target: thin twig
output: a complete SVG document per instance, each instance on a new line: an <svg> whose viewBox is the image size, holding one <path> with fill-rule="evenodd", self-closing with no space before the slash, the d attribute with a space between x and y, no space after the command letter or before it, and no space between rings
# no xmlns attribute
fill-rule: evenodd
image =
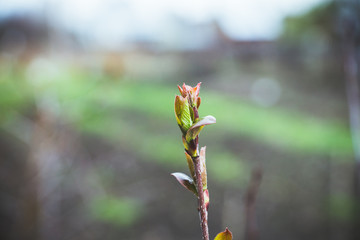
<svg viewBox="0 0 360 240"><path fill-rule="evenodd" d="M204 195L203 186L201 175L201 173L200 158L198 156L194 158L193 159L195 170L195 172L197 181L196 182L198 191L199 199L199 207L200 221L202 232L202 239L205 240L209 240L208 220L207 215L208 215L207 210L205 203L205 199Z"/></svg>
<svg viewBox="0 0 360 240"><path fill-rule="evenodd" d="M258 167L259 168L254 168L252 171L251 179L246 193L245 200L245 205L246 213L245 211L246 217L246 222L245 220L246 225L245 230L245 239L248 240L254 240L258 239L258 231L256 221L256 217L255 204L258 191L259 187L261 183L263 173L262 168Z"/></svg>

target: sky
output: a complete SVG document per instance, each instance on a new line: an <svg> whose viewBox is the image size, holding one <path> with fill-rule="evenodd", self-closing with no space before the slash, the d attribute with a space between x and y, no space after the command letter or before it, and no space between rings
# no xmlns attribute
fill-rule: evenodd
<svg viewBox="0 0 360 240"><path fill-rule="evenodd" d="M16 12L30 11L34 12L46 9L46 14L52 23L104 43L116 42L120 39L151 38L160 37L172 30L172 20L176 18L195 24L216 20L228 35L236 39L250 40L257 39L273 39L280 30L282 20L285 16L299 14L326 0L200 0L82 0L0 0L0 16Z"/></svg>

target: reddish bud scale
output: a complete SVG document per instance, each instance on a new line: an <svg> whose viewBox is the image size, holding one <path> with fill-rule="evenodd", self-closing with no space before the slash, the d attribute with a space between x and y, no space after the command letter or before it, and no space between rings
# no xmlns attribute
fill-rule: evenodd
<svg viewBox="0 0 360 240"><path fill-rule="evenodd" d="M207 188L205 191L204 189L204 200L206 208L207 212L209 208L210 199L209 198L209 192Z"/></svg>
<svg viewBox="0 0 360 240"><path fill-rule="evenodd" d="M190 156L192 157L196 157L197 155L197 146L194 140L190 140L189 142L186 142L188 149L185 148L185 149Z"/></svg>
<svg viewBox="0 0 360 240"><path fill-rule="evenodd" d="M199 119L199 116L198 111L196 107L193 107L194 118L194 122Z"/></svg>

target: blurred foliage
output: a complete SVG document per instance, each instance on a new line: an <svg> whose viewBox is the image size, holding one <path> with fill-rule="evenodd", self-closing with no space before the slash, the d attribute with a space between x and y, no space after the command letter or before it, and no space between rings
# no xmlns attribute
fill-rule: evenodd
<svg viewBox="0 0 360 240"><path fill-rule="evenodd" d="M294 16L286 17L283 23L283 29L279 37L279 44L281 44L280 52L284 61L289 61L293 64L288 65L291 69L300 68L307 72L306 76L302 81L306 83L305 86L313 86L313 84L317 84L319 88L330 90L334 94L340 94L345 91L342 76L342 64L339 64L339 59L342 59L342 49L339 31L342 27L339 21L340 17L339 14L343 1L325 1L307 12Z"/></svg>
<svg viewBox="0 0 360 240"><path fill-rule="evenodd" d="M137 199L123 198L116 198L111 196L101 197L103 198L96 199L91 203L90 208L92 216L97 220L102 221L120 226L126 227L133 224L141 215L142 210L136 200Z"/></svg>
<svg viewBox="0 0 360 240"><path fill-rule="evenodd" d="M336 28L333 26L336 26L336 15L338 7L335 1L326 1L313 8L309 11L297 16L290 16L285 19L283 29L280 38L282 38L292 42L297 42L308 41L311 39L316 41L317 38L324 37L328 42L337 37Z"/></svg>
<svg viewBox="0 0 360 240"><path fill-rule="evenodd" d="M21 73L16 73L15 71L16 69L9 64L0 64L0 70L1 74L0 81L0 125L4 121L10 119L12 115L15 111L20 112L26 108L29 104L32 99L31 93L31 89L26 82L22 77Z"/></svg>
<svg viewBox="0 0 360 240"><path fill-rule="evenodd" d="M214 179L223 183L231 183L235 186L239 185L239 182L245 182L249 179L250 173L250 167L243 161L236 156L228 152L223 153L219 153L219 151L211 153L210 157L211 161L207 163L208 167L211 172Z"/></svg>

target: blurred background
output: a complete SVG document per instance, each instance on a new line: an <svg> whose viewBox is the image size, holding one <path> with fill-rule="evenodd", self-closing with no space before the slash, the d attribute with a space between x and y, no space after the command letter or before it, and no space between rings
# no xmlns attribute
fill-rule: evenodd
<svg viewBox="0 0 360 240"><path fill-rule="evenodd" d="M169 175L173 172L188 172L179 129L176 123L173 107L177 86L184 82L193 86L202 81L200 116L214 115L218 123L205 128L200 135L200 146L206 145L210 198L209 221L211 238L228 226L236 239L248 239L246 226L251 226L256 239L360 239L356 161L359 161L359 105L356 69L360 51L360 10L358 1L295 0L291 1L271 0L244 1L226 0L197 1L131 0L0 0L0 239L81 240L99 239L148 240L193 240L201 238L196 199ZM258 177L251 180L254 168ZM255 200L248 202L250 192Z"/></svg>

